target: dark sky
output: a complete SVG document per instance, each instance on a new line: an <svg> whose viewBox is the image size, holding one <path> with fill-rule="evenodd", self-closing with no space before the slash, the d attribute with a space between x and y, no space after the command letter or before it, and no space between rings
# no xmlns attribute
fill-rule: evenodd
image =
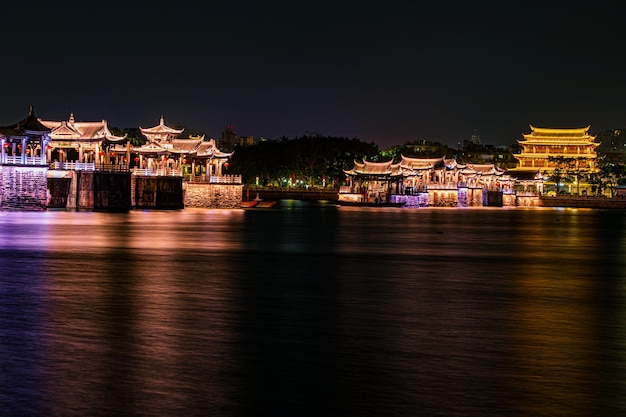
<svg viewBox="0 0 626 417"><path fill-rule="evenodd" d="M107 120L111 127L150 127L158 124L161 114L170 127L178 123L216 138L229 123L238 135L273 138L318 133L323 135L353 137L385 147L410 141L428 139L453 145L477 132L484 144L511 144L530 131L529 125L544 127L590 127L594 131L626 127L626 19L619 2L518 2L462 2L371 2L365 1L301 2L232 1L218 5L180 1L142 6L114 2L41 4L7 5L3 9L1 82L0 125L12 124L26 116L30 104L43 119L67 120L71 111L81 121Z"/></svg>

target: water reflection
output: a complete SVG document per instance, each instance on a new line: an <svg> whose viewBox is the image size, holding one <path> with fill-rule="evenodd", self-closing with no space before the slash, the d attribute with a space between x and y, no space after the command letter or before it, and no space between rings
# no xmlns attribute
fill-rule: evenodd
<svg viewBox="0 0 626 417"><path fill-rule="evenodd" d="M3 252L0 291L0 402L11 415L360 415L475 415L616 415L626 412L625 301L626 243L623 235L624 213L587 210L446 209L370 210L287 202L278 210L186 210L167 212L94 213L88 212L0 213L0 248Z"/></svg>

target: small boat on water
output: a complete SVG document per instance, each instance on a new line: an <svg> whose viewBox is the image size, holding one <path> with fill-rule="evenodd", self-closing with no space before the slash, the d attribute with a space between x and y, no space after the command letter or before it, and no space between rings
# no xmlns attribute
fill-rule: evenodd
<svg viewBox="0 0 626 417"><path fill-rule="evenodd" d="M259 202L259 201L254 200L250 200L248 201L242 201L241 204L241 208L252 208L256 206Z"/></svg>
<svg viewBox="0 0 626 417"><path fill-rule="evenodd" d="M261 201L256 204L255 208L272 208L276 206L277 206L278 202L276 201Z"/></svg>
<svg viewBox="0 0 626 417"><path fill-rule="evenodd" d="M243 208L272 208L278 205L278 201L267 201L259 199L254 200L242 201L240 207Z"/></svg>

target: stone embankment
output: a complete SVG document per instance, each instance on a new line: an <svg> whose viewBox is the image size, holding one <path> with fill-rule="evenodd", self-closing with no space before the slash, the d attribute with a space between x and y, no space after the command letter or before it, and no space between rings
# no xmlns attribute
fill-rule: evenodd
<svg viewBox="0 0 626 417"><path fill-rule="evenodd" d="M549 197L545 196L538 199L532 206L541 207L585 208L608 209L626 209L626 198L620 197L613 198L590 196L586 197L568 196ZM259 199L268 200L292 199L303 200L320 200L337 201L337 190L326 191L265 189L244 188L243 194L243 201L256 199L258 193Z"/></svg>
<svg viewBox="0 0 626 417"><path fill-rule="evenodd" d="M338 194L337 190L329 190L325 191L321 190L292 190L270 189L244 188L243 195L243 201L254 200L257 196L261 199L266 200L274 200L289 199L313 201L323 200L336 201L338 198Z"/></svg>
<svg viewBox="0 0 626 417"><path fill-rule="evenodd" d="M608 209L626 209L626 198L619 197L613 198L591 196L587 197L571 196L546 197L540 197L538 206L545 207L583 208Z"/></svg>

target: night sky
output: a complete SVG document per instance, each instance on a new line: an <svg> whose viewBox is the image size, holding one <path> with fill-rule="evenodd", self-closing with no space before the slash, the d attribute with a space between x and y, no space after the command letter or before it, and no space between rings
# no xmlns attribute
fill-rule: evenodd
<svg viewBox="0 0 626 417"><path fill-rule="evenodd" d="M626 9L617 2L563 2L561 6L548 2L451 3L341 1L329 2L266 2L231 1L223 4L177 1L163 5L157 2L147 7L113 2L38 4L28 3L3 6L0 125L21 121L32 104L38 117L50 120L67 120L71 111L79 121L107 120L114 127L154 127L162 115L169 126L178 124L216 138L228 124L238 135L273 138L315 134L350 137L377 143L383 148L408 141L427 139L455 145L477 132L484 144L510 145L530 131L529 125L544 127L591 127L592 133L626 126L626 70L622 63L626 49Z"/></svg>

